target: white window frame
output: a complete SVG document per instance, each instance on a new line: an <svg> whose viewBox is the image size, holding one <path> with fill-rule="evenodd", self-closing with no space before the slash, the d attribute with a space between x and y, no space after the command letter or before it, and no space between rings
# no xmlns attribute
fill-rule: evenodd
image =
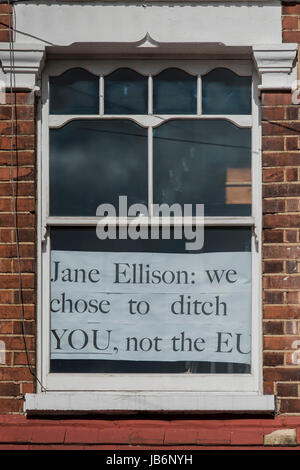
<svg viewBox="0 0 300 470"><path fill-rule="evenodd" d="M221 59L211 60L200 59L186 60L98 60L49 60L42 75L42 94L39 106L38 127L38 296L37 300L38 312L37 336L38 350L37 372L40 383L38 387L39 391L57 392L70 391L79 392L88 391L128 393L137 392L142 393L155 392L163 394L167 392L178 393L182 400L182 392L198 392L207 394L212 393L248 393L262 396L262 347L261 228L262 209L261 202L261 162L260 143L261 139L260 112L258 104L258 77L251 60L225 60ZM60 127L75 116L49 116L49 76L59 75L73 67L83 68L100 77L100 98L103 94L103 76L121 67L127 67L145 75L149 73L156 74L166 68L176 67L198 76L198 92L201 88L200 76L217 67L225 67L240 75L252 75L252 116L216 115L201 115L201 107L198 102L197 116L179 115L180 119L192 118L205 119L224 118L241 127L252 127L252 217L213 217L205 218L205 226L248 226L252 228L252 319L251 323L252 343L251 374L159 374L49 373L50 355L50 258L49 226L95 226L98 220L96 217L48 217L49 195L49 144L48 131L49 127ZM76 115L76 118L90 119L103 118L103 102L100 101L100 115ZM133 121L141 125L147 124L145 116L132 116ZM108 119L127 118L115 115L104 117ZM157 118L153 117L152 126L157 125ZM171 116L160 116L164 119L175 118ZM149 188L150 201L152 196Z"/></svg>

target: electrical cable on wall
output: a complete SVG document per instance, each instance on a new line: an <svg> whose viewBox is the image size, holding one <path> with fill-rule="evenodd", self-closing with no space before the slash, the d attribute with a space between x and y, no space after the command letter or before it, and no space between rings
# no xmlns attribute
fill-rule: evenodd
<svg viewBox="0 0 300 470"><path fill-rule="evenodd" d="M18 270L18 299L22 321L22 332L25 348L27 363L30 372L40 385L43 392L46 390L36 375L31 363L26 334L25 317L23 304L22 287L22 282L20 258L19 243L17 220L17 213L16 194L14 180L14 139L16 143L17 133L17 129L15 125L17 122L14 105L14 89L16 89L16 79L14 61L14 52L12 19L13 11L11 15L10 9L12 4L11 0L7 0L8 10L9 49L10 65L10 82L9 86L10 92L11 120L11 132L10 155L10 170L12 190L12 207L14 219L14 228L16 251Z"/></svg>

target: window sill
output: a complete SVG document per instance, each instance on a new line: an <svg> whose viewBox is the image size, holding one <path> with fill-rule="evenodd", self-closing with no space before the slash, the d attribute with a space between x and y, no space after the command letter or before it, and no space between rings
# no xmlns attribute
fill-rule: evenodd
<svg viewBox="0 0 300 470"><path fill-rule="evenodd" d="M187 413L193 412L200 413L216 412L257 413L273 413L275 410L275 399L273 395L262 395L246 393L229 393L177 392L45 392L47 393L29 394L25 394L25 411L27 415L42 414L66 414L70 413L83 414L135 411L169 412L173 411Z"/></svg>

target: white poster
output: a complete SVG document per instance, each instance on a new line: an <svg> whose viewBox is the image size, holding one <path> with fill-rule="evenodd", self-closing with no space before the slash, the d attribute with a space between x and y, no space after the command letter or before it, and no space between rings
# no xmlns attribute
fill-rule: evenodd
<svg viewBox="0 0 300 470"><path fill-rule="evenodd" d="M250 364L251 302L251 254L247 252L188 254L51 251L51 359L100 359L138 361L195 361L226 362Z"/></svg>

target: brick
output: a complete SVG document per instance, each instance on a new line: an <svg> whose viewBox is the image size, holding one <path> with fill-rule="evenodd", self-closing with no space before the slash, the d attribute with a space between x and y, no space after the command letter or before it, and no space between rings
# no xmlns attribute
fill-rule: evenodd
<svg viewBox="0 0 300 470"><path fill-rule="evenodd" d="M295 2L291 2L285 3L283 1L282 6L282 14L285 15L296 15L300 14L300 5Z"/></svg>
<svg viewBox="0 0 300 470"><path fill-rule="evenodd" d="M12 261L9 259L0 259L0 272L3 273L8 273L12 272ZM3 287L2 285L1 288Z"/></svg>
<svg viewBox="0 0 300 470"><path fill-rule="evenodd" d="M289 273L297 273L298 269L298 262L296 261L287 261L286 264L286 272Z"/></svg>
<svg viewBox="0 0 300 470"><path fill-rule="evenodd" d="M1 367L0 372L0 380L3 381L28 381L32 380L32 375L29 370L28 367Z"/></svg>
<svg viewBox="0 0 300 470"><path fill-rule="evenodd" d="M292 350L294 349L293 344L295 340L295 336L290 337L288 336L265 336L264 339L264 349L267 350ZM300 336L299 339L297 336L296 341L300 340Z"/></svg>
<svg viewBox="0 0 300 470"><path fill-rule="evenodd" d="M285 113L286 109L285 107L275 107L269 106L271 107L262 106L262 120L283 120L285 119L286 111Z"/></svg>
<svg viewBox="0 0 300 470"><path fill-rule="evenodd" d="M283 272L283 261L265 261L263 265L263 272L266 273L278 273Z"/></svg>
<svg viewBox="0 0 300 470"><path fill-rule="evenodd" d="M272 382L264 382L263 387L263 393L269 395L273 395L274 393L274 383Z"/></svg>
<svg viewBox="0 0 300 470"><path fill-rule="evenodd" d="M282 137L273 137L262 136L262 150L271 151L283 151L284 149L284 138Z"/></svg>
<svg viewBox="0 0 300 470"><path fill-rule="evenodd" d="M29 290L22 290L22 300L23 304L35 304L36 300L36 292L33 290L27 291ZM13 291L13 303L19 304L19 292L17 291Z"/></svg>
<svg viewBox="0 0 300 470"><path fill-rule="evenodd" d="M261 97L263 106L269 106L286 105L290 105L292 104L291 99L291 95L290 93L286 93L279 91L281 92L263 92Z"/></svg>
<svg viewBox="0 0 300 470"><path fill-rule="evenodd" d="M10 135L14 134L21 135L33 135L35 132L35 125L33 120L31 121L20 121L16 122L13 126L11 121L1 121L0 119L0 132L2 136L5 135Z"/></svg>
<svg viewBox="0 0 300 470"><path fill-rule="evenodd" d="M31 438L31 442L34 443L53 444L58 443L62 444L65 440L65 427L61 426L51 426L48 425L44 426L32 427ZM89 440L86 441L89 442Z"/></svg>
<svg viewBox="0 0 300 470"><path fill-rule="evenodd" d="M264 370L264 379L267 381L291 381L295 382L296 381L300 381L300 371L299 367L294 368L290 367L289 368L285 367L275 367L277 368L271 367L265 367Z"/></svg>
<svg viewBox="0 0 300 470"><path fill-rule="evenodd" d="M283 40L283 42L295 42L299 43L300 41L300 31L283 31L283 36L282 34Z"/></svg>
<svg viewBox="0 0 300 470"><path fill-rule="evenodd" d="M263 181L266 182L277 182L284 181L284 172L282 168L274 168L270 169L268 168L266 169L267 168L263 169Z"/></svg>
<svg viewBox="0 0 300 470"><path fill-rule="evenodd" d="M9 30L0 30L0 42L8 42L10 38L8 31Z"/></svg>
<svg viewBox="0 0 300 470"><path fill-rule="evenodd" d="M285 210L285 200L283 199L264 199L263 202L263 213L273 213L284 212Z"/></svg>
<svg viewBox="0 0 300 470"><path fill-rule="evenodd" d="M271 291L264 291L264 302L268 304L280 304L284 302L284 296L283 292Z"/></svg>
<svg viewBox="0 0 300 470"><path fill-rule="evenodd" d="M4 335L0 336L0 339L4 341L7 349L8 351L13 350L22 350L25 348L23 335L15 336L2 336ZM34 348L34 344L35 344L34 338L30 337L27 337L26 340L28 349L31 350L35 349Z"/></svg>
<svg viewBox="0 0 300 470"><path fill-rule="evenodd" d="M266 230L266 228L263 232L263 237L264 243L282 243L283 241L284 232L281 230L273 229L275 230Z"/></svg>
<svg viewBox="0 0 300 470"><path fill-rule="evenodd" d="M287 199L286 202L286 211L289 212L296 211L296 213L299 209L299 199Z"/></svg>
<svg viewBox="0 0 300 470"><path fill-rule="evenodd" d="M8 4L7 3L3 4L0 4L0 14L8 14L8 12L12 12L12 5L11 3L9 7L8 8Z"/></svg>
<svg viewBox="0 0 300 470"><path fill-rule="evenodd" d="M34 321L25 321L24 324L26 335L34 335L36 331L36 325ZM23 322L21 321L14 321L12 326L12 330L13 334L23 334ZM1 323L0 321L0 325L1 327Z"/></svg>
<svg viewBox="0 0 300 470"><path fill-rule="evenodd" d="M19 288L19 276L15 274L0 274L0 284L2 289L6 288L10 289ZM33 288L35 284L34 281L34 276L31 274L26 274L21 276L22 287L25 288Z"/></svg>
<svg viewBox="0 0 300 470"><path fill-rule="evenodd" d="M299 141L298 137L286 137L285 139L286 149L289 150L298 150L299 148Z"/></svg>
<svg viewBox="0 0 300 470"><path fill-rule="evenodd" d="M0 243L8 243L12 242L12 239L13 233L11 229L0 229Z"/></svg>
<svg viewBox="0 0 300 470"><path fill-rule="evenodd" d="M265 245L263 249L263 257L266 259L273 259L271 260L280 259L291 259L293 260L299 258L300 252L300 246L288 246L282 245L284 246L276 245Z"/></svg>
<svg viewBox="0 0 300 470"><path fill-rule="evenodd" d="M16 190L16 194L18 194L18 196L30 196L34 195L35 187L36 186L32 183L28 182L18 182L15 186ZM0 196L11 196L12 194L12 188L11 183L7 183L3 182L4 183L0 183Z"/></svg>
<svg viewBox="0 0 300 470"><path fill-rule="evenodd" d="M279 335L284 333L284 326L283 322L279 321L267 321L269 322L264 322L263 326L264 328L264 333L267 334Z"/></svg>
<svg viewBox="0 0 300 470"><path fill-rule="evenodd" d="M300 157L299 153L287 152L281 152L279 153L269 153L271 154L264 153L263 158L263 166L295 166L300 165Z"/></svg>
<svg viewBox="0 0 300 470"><path fill-rule="evenodd" d="M73 443L83 443L81 444L90 443L96 443L100 442L100 436L99 438L100 433L99 429L90 427L86 428L81 427L79 428L74 427L72 428L67 428L65 434L65 442L66 444Z"/></svg>
<svg viewBox="0 0 300 470"><path fill-rule="evenodd" d="M1 335L6 334L12 334L13 332L13 322L11 321L5 321L1 320L0 323L0 333Z"/></svg>
<svg viewBox="0 0 300 470"><path fill-rule="evenodd" d="M35 391L35 387L33 383L22 383L20 384L22 393L24 396L27 393L34 393Z"/></svg>
<svg viewBox="0 0 300 470"><path fill-rule="evenodd" d="M294 30L298 29L298 17L296 16L286 16L288 17L283 17L282 22L283 29L287 29Z"/></svg>
<svg viewBox="0 0 300 470"><path fill-rule="evenodd" d="M274 353L264 352L263 357L263 362L265 366L283 366L284 364L284 354L282 353Z"/></svg>
<svg viewBox="0 0 300 470"><path fill-rule="evenodd" d="M20 262L20 268L22 273L35 273L36 269L36 265L35 260L31 260L21 259ZM13 262L12 271L14 272L18 272L19 268L19 264L17 260L14 259ZM1 259L0 261L0 269L1 267Z"/></svg>
<svg viewBox="0 0 300 470"><path fill-rule="evenodd" d="M21 412L20 400L19 400L15 398L1 398L0 396L0 413L7 413L8 409L11 412ZM1 38L1 34L0 36Z"/></svg>
<svg viewBox="0 0 300 470"><path fill-rule="evenodd" d="M11 383L0 383L0 396L3 397L17 396L20 395L20 384L9 382Z"/></svg>
<svg viewBox="0 0 300 470"><path fill-rule="evenodd" d="M284 397L293 396L297 396L298 394L298 384L292 383L294 384L286 383L278 383L277 388L277 395L280 396Z"/></svg>
<svg viewBox="0 0 300 470"><path fill-rule="evenodd" d="M290 292L286 292L286 303L291 304L299 303L299 295L298 291L292 291Z"/></svg>
<svg viewBox="0 0 300 470"><path fill-rule="evenodd" d="M281 276L275 275L269 276L265 275L263 281L264 286L265 288L276 289L299 289L300 287L300 275L294 275L290 276L286 275ZM0 278L1 280L1 275Z"/></svg>
<svg viewBox="0 0 300 470"><path fill-rule="evenodd" d="M297 242L298 236L298 230L285 230L285 241L289 243L293 243Z"/></svg>
<svg viewBox="0 0 300 470"><path fill-rule="evenodd" d="M35 228L18 228L18 238L19 242L35 242L36 238ZM15 234L13 231L12 236L12 240L15 241Z"/></svg>
<svg viewBox="0 0 300 470"><path fill-rule="evenodd" d="M13 149L17 148L20 150L34 149L35 143L35 137L30 135L22 135L18 136L14 136L13 141ZM11 148L12 140L9 136L2 136L0 142L0 150L8 150ZM0 39L1 37L1 31L0 33Z"/></svg>
<svg viewBox="0 0 300 470"><path fill-rule="evenodd" d="M296 215L294 214L290 215L274 214L265 214L263 218L263 226L267 228L271 228L282 227L280 228L289 227L287 228L293 227L298 228L300 223L300 215Z"/></svg>
<svg viewBox="0 0 300 470"><path fill-rule="evenodd" d="M274 123L266 122L262 122L262 131L263 135L267 136L280 135L290 136L291 135L297 135L299 134L300 126L300 122L294 121L290 122L272 122ZM291 96L290 99L291 101Z"/></svg>
<svg viewBox="0 0 300 470"><path fill-rule="evenodd" d="M31 352L28 353L28 354L25 352L15 351L13 354L13 365L16 366L21 366L19 365L27 366L29 361L29 363L31 367L35 366L35 353Z"/></svg>
<svg viewBox="0 0 300 470"><path fill-rule="evenodd" d="M0 290L0 303L3 304L8 304L13 303L13 291L7 290Z"/></svg>
<svg viewBox="0 0 300 470"><path fill-rule="evenodd" d="M263 433L261 429L251 430L245 430L240 429L232 431L231 436L231 445L262 445L263 443Z"/></svg>
<svg viewBox="0 0 300 470"><path fill-rule="evenodd" d="M283 413L299 413L300 411L300 399L294 398L296 399L291 399L293 398L289 399L281 399L280 402L280 411Z"/></svg>
<svg viewBox="0 0 300 470"><path fill-rule="evenodd" d="M286 170L286 180L289 181L297 181L298 179L298 168L289 168L287 169Z"/></svg>
<svg viewBox="0 0 300 470"><path fill-rule="evenodd" d="M299 118L299 110L298 106L294 106L296 105L290 107L286 107L285 110L285 115L287 120L298 120Z"/></svg>
<svg viewBox="0 0 300 470"><path fill-rule="evenodd" d="M0 305L0 317L3 319L11 318L12 319L20 319L21 311L20 306L18 305ZM24 315L26 319L33 319L35 315L35 307L33 306L28 305L24 305L23 308ZM5 291L8 292L10 291Z"/></svg>
<svg viewBox="0 0 300 470"><path fill-rule="evenodd" d="M13 152L13 164L21 166L22 165L34 165L35 163L35 152L32 150L29 150L25 151L17 151ZM9 165L11 164L10 159L10 152L4 151L0 151L0 165Z"/></svg>

